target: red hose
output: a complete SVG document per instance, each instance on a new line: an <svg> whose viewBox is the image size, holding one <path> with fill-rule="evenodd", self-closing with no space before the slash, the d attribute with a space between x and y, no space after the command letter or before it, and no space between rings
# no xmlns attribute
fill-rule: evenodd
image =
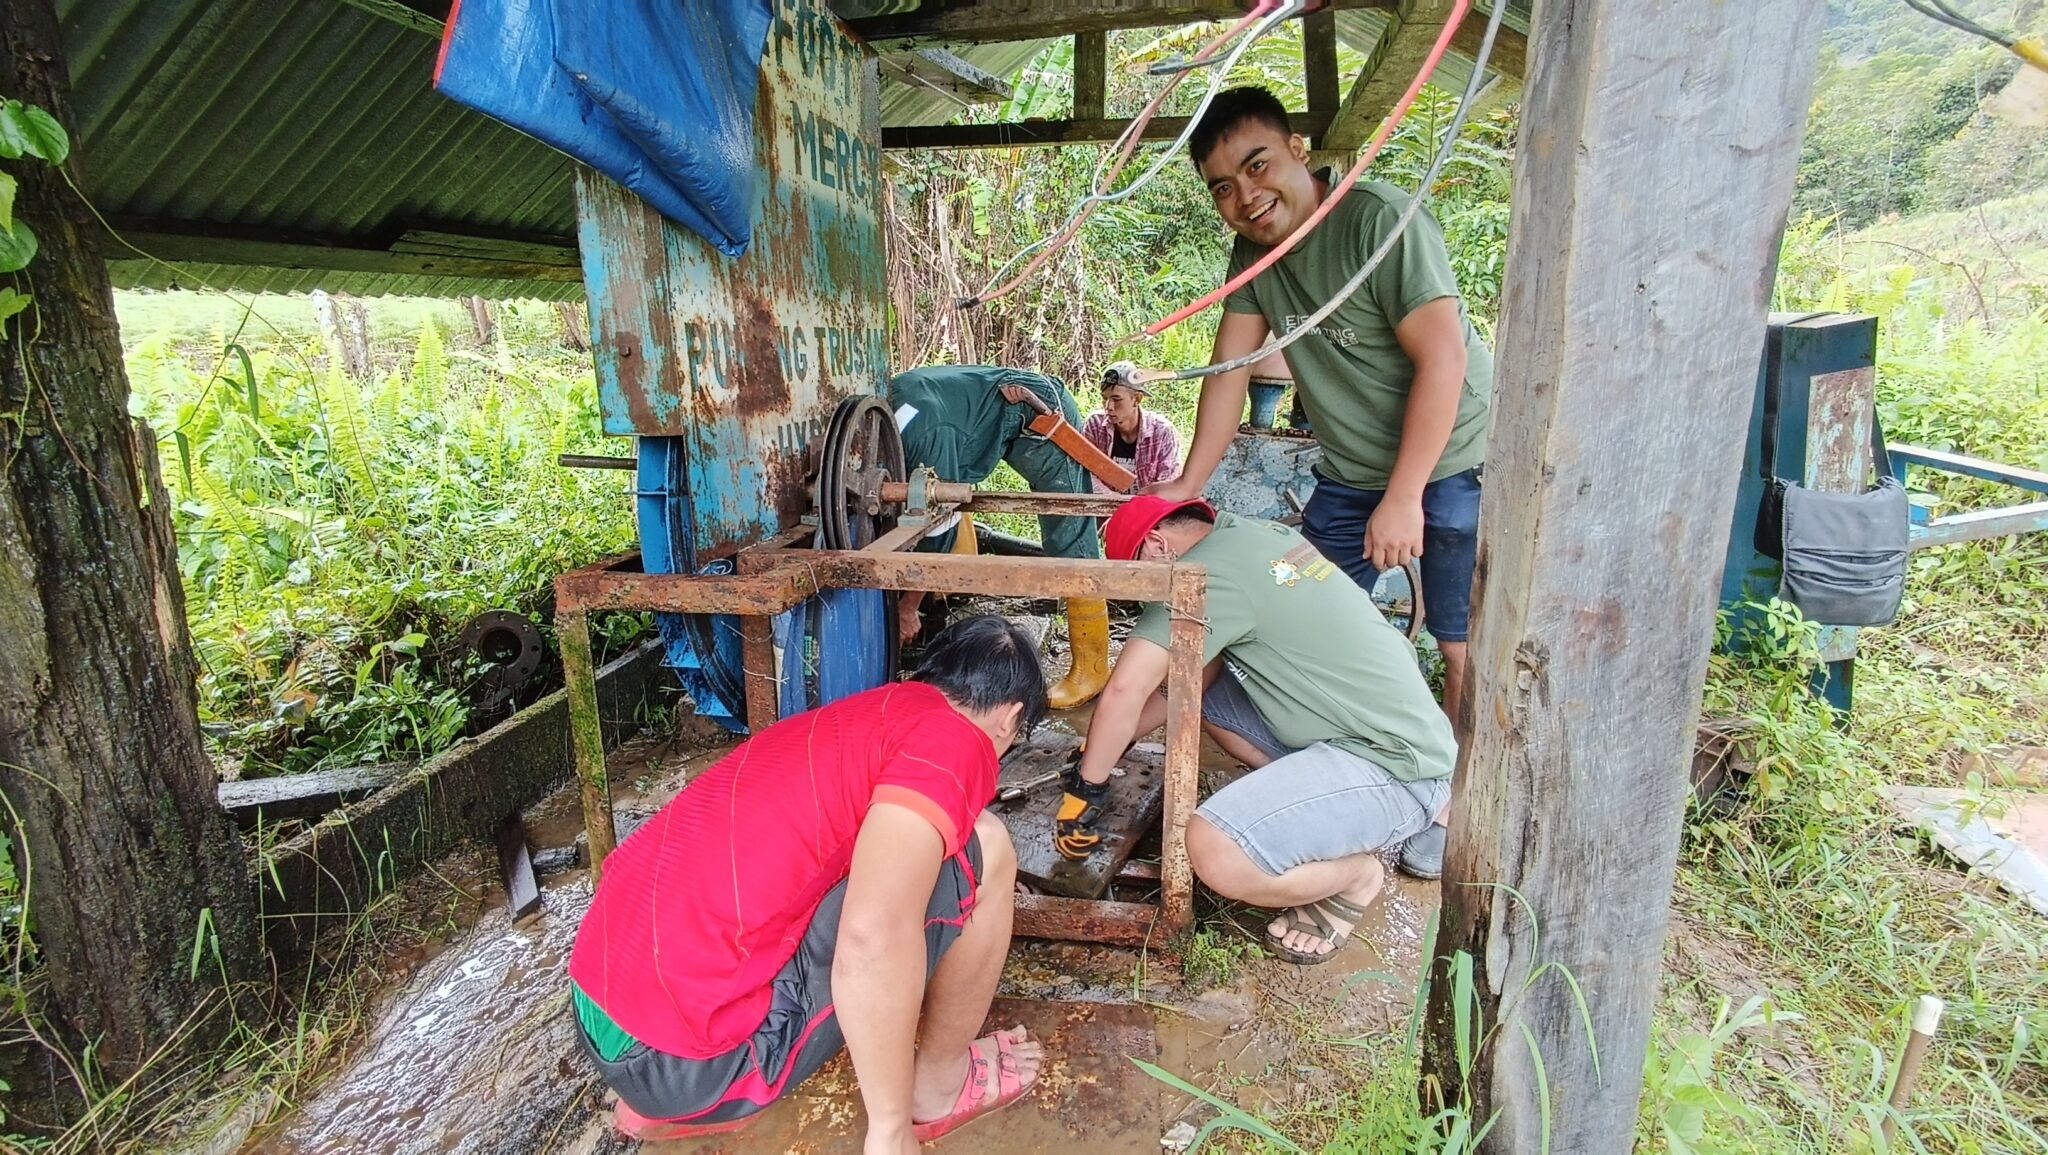
<svg viewBox="0 0 2048 1155"><path fill-rule="evenodd" d="M1401 122L1447 50L1456 31L1470 9L1470 0L1457 0L1429 56L1389 116L1372 139L1368 148L1308 219L1264 256L1214 291L1145 328L1144 335L1155 336L1215 303L1250 281L1285 255L1324 219L1364 173Z"/></svg>

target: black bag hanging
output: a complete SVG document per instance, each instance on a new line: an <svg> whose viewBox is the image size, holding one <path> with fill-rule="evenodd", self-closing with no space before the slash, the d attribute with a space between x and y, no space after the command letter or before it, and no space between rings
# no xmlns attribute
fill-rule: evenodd
<svg viewBox="0 0 2048 1155"><path fill-rule="evenodd" d="M1762 446L1766 483L1754 536L1757 552L1781 561L1779 598L1799 608L1807 619L1826 626L1882 626L1895 620L1903 596L1910 530L1910 510L1906 491L1891 475L1890 460L1875 420L1872 429L1873 460L1878 476L1877 485L1857 494L1823 493L1776 476L1777 412L1766 412Z"/></svg>

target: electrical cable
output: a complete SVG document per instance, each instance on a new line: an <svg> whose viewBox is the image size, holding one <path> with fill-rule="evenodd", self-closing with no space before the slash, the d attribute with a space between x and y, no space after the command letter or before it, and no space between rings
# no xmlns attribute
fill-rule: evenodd
<svg viewBox="0 0 2048 1155"><path fill-rule="evenodd" d="M1143 384L1155 381L1198 379L1253 365L1313 331L1363 284L1382 262L1424 204L1440 172L1452 153L1478 90L1508 4L1496 0L1466 87L1444 139L1422 180L1391 231L1352 278L1333 297L1283 335L1253 353L1225 362L1175 371L1112 368L1111 372L1127 383Z"/></svg>
<svg viewBox="0 0 2048 1155"><path fill-rule="evenodd" d="M1092 194L1080 202L1061 229L1022 249L997 270L981 293L955 300L955 308L968 308L1007 295L1037 271L1064 246L1070 242L1098 205L1126 198L1155 176L1173 152L1170 148L1153 167L1125 188L1113 194L1105 193L1136 148L1143 130L1185 75L1179 72L1133 119L1114 144L1114 156L1106 152L1091 178ZM1227 75L1250 44L1300 6L1303 0L1290 0L1270 15L1234 50L1181 135L1184 140L1213 99ZM1258 6L1205 46L1195 59L1195 68L1218 62L1209 57L1281 0L1262 0ZM1017 276L1006 281L1002 279L1018 261L1037 255Z"/></svg>
<svg viewBox="0 0 2048 1155"><path fill-rule="evenodd" d="M1424 84L1438 66L1470 7L1470 0L1457 0L1425 62L1370 142L1366 150L1304 222L1258 260L1213 291L1144 328L1143 335L1156 336L1228 296L1286 255L1336 207L1369 168L1417 99ZM1496 0L1496 7L1502 6L1506 0Z"/></svg>
<svg viewBox="0 0 2048 1155"><path fill-rule="evenodd" d="M1158 175L1190 136L1245 51L1274 27L1299 12L1306 0L1260 0L1260 4L1209 43L1156 94L1130 123L1097 165L1091 180L1092 193L1077 204L1062 228L1019 251L991 276L987 286L975 295L954 300L955 308L969 308L1005 296L1029 278L1072 239L1097 207L1128 198ZM1114 194L1107 191L1137 147L1143 130L1181 80L1195 68L1223 65L1179 136L1145 172ZM1214 59L1214 54L1254 22L1258 22L1225 59ZM1018 261L1033 257L1024 269L1005 282L1004 278Z"/></svg>
<svg viewBox="0 0 2048 1155"><path fill-rule="evenodd" d="M1924 15L1943 24L1989 41L2009 50L2014 49L2014 38L1979 24L1959 12L1945 0L1904 0L1907 6Z"/></svg>

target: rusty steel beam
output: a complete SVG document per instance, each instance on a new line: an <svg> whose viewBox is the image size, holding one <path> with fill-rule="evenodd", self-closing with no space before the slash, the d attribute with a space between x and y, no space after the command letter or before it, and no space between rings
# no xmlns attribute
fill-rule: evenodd
<svg viewBox="0 0 2048 1155"><path fill-rule="evenodd" d="M749 732L756 735L780 718L780 683L775 664L771 620L764 616L746 616L740 619L741 624L745 711Z"/></svg>
<svg viewBox="0 0 2048 1155"><path fill-rule="evenodd" d="M964 512L1026 513L1053 516L1086 516L1108 518L1130 498L1124 494L1100 494L1016 493L981 492L959 507Z"/></svg>
<svg viewBox="0 0 2048 1155"><path fill-rule="evenodd" d="M558 606L572 603L584 611L641 610L676 613L778 614L793 608L824 588L815 575L802 566L791 565L759 573L734 576L699 576L622 572L598 565L562 575L556 582Z"/></svg>
<svg viewBox="0 0 2048 1155"><path fill-rule="evenodd" d="M1149 904L1080 899L1041 895L1020 895L1015 898L1014 934L1024 937L1099 943L1135 947L1160 944L1155 941L1155 927L1160 927L1161 907Z"/></svg>
<svg viewBox="0 0 2048 1155"><path fill-rule="evenodd" d="M833 551L802 551L804 560L817 567L825 584L838 588L871 588L1001 596L1035 595L1144 601L1165 601L1176 567L1168 564L1056 558L1022 558L967 555Z"/></svg>
<svg viewBox="0 0 2048 1155"><path fill-rule="evenodd" d="M1174 566L1168 604L1170 652L1167 686L1168 702L1161 868L1162 884L1160 899L1164 929L1171 935L1193 924L1193 875L1185 844L1185 830L1195 808L1200 757L1202 680L1206 605L1206 570L1202 567Z"/></svg>

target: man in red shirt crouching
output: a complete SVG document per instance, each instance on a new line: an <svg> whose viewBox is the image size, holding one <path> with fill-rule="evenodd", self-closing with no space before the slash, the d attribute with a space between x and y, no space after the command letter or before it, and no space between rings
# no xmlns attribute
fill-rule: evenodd
<svg viewBox="0 0 2048 1155"><path fill-rule="evenodd" d="M1038 722L1048 707L1038 655L1029 637L1003 618L980 617L959 621L931 643L915 679L864 692L766 728L702 774L608 857L569 961L573 1006L586 1052L620 1100L614 1122L631 1138L676 1138L733 1128L803 1081L844 1046L849 1052L868 1114L867 1153L904 1153L1020 1096L1037 1080L1043 1050L1020 1027L973 1039L988 1012L1010 941L1016 859L1005 826L983 809L994 797L999 756Z"/></svg>

